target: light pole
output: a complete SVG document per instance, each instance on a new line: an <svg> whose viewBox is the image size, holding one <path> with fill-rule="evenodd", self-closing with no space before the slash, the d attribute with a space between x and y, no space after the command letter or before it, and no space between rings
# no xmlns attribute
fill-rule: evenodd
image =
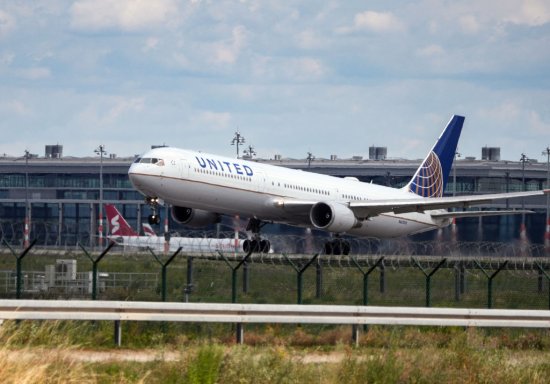
<svg viewBox="0 0 550 384"><path fill-rule="evenodd" d="M453 165L453 197L456 196L457 188L456 182L456 178L457 158L461 158L461 154L459 152L455 151ZM456 218L452 218L451 231L451 238L453 242L456 242L457 238ZM454 208L453 211L457 211L457 208Z"/></svg>
<svg viewBox="0 0 550 384"><path fill-rule="evenodd" d="M546 199L546 221L545 242L545 247L550 251L550 194L547 194ZM546 189L550 189L550 145L541 153L547 156L547 174Z"/></svg>
<svg viewBox="0 0 550 384"><path fill-rule="evenodd" d="M312 161L315 160L315 156L310 152L308 152L308 155L306 159L307 159L308 163L308 168L310 168L311 164Z"/></svg>
<svg viewBox="0 0 550 384"><path fill-rule="evenodd" d="M508 193L510 192L509 183L510 185L510 173L511 172L507 171L505 173L505 192ZM510 209L509 208L509 199L506 199L506 210ZM506 217L508 217L507 215Z"/></svg>
<svg viewBox="0 0 550 384"><path fill-rule="evenodd" d="M457 191L456 184L456 174L457 158L461 158L461 154L457 152L455 152L454 160L453 165L453 198L456 194L456 189Z"/></svg>
<svg viewBox="0 0 550 384"><path fill-rule="evenodd" d="M239 146L245 143L245 138L238 132L240 131L236 131L235 134L235 135L231 142L231 145L236 145L237 157L238 159L239 157Z"/></svg>
<svg viewBox="0 0 550 384"><path fill-rule="evenodd" d="M250 144L247 149L244 150L245 157L246 156L247 156L251 159L257 154L254 150L254 149Z"/></svg>
<svg viewBox="0 0 550 384"><path fill-rule="evenodd" d="M530 159L523 153L522 152L520 159L521 164L522 162L522 191L526 191L525 180L525 165L526 163L530 163ZM525 216L525 212L522 212L522 220L520 230L520 236L522 240L526 240L526 235ZM523 196L522 201L522 211L525 211L525 199Z"/></svg>
<svg viewBox="0 0 550 384"><path fill-rule="evenodd" d="M103 245L103 156L108 153L105 150L105 146L101 144L100 146L93 151L100 156L100 179L99 192L100 190L99 197L99 223L98 227L99 239L99 246L102 247Z"/></svg>
<svg viewBox="0 0 550 384"><path fill-rule="evenodd" d="M24 249L28 248L29 244L30 230L30 213L29 200L28 189L29 185L28 170L28 161L30 157L30 152L27 150L25 150L25 156L24 154L25 162L25 208L24 231Z"/></svg>

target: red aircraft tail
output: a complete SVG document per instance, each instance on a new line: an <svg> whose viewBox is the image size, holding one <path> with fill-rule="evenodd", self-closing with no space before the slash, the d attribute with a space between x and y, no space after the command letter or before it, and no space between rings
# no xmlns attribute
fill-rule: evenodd
<svg viewBox="0 0 550 384"><path fill-rule="evenodd" d="M109 229L111 235L116 236L139 236L130 226L114 205L110 204L106 204L105 207Z"/></svg>

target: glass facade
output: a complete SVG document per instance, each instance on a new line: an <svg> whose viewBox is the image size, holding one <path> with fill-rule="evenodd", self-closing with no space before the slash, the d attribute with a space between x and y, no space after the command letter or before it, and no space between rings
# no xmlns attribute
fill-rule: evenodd
<svg viewBox="0 0 550 384"><path fill-rule="evenodd" d="M31 207L31 238L35 238L43 245L95 245L98 241L100 181L99 168L99 159L65 160L50 161L44 160L33 160L26 164L19 161L0 160L0 237L12 244L21 244L24 232L25 200L27 196ZM496 162L489 166L481 162L456 167L456 185L452 172L446 186L445 195L459 194L500 193L548 188L545 164L527 167L523 172L520 164ZM131 226L136 229L146 222L150 211L141 194L134 190L127 176L127 171L133 159L107 162L103 163L103 201L115 203ZM377 161L375 170L369 164L337 163L326 165L320 172L333 175L357 177L361 181L400 188L408 183L418 164L407 161L389 163L392 168L385 168ZM518 216L510 219L483 219L488 238L513 235L517 237ZM527 218L527 226L537 233L531 237L542 241L544 222L544 207L538 202L535 208L538 213ZM477 239L479 219L464 219L462 235ZM169 219L170 230L185 234L187 230ZM166 209L160 209L161 224L166 216ZM274 225L272 230L281 231L282 226ZM297 168L308 169L305 162ZM433 237L432 232L421 236ZM106 232L108 226L105 220L103 224ZM162 226L156 230L160 234L163 230ZM533 209L528 203L526 208ZM285 166L284 162L276 164ZM271 231L267 225L266 231Z"/></svg>
<svg viewBox="0 0 550 384"><path fill-rule="evenodd" d="M29 174L29 188L79 188L83 189L98 188L100 182L98 173L90 174L77 174L52 173L48 174ZM106 174L103 178L104 188L125 189L123 188L132 189L132 186L126 174ZM26 179L25 174L0 174L0 188L25 188L25 183Z"/></svg>

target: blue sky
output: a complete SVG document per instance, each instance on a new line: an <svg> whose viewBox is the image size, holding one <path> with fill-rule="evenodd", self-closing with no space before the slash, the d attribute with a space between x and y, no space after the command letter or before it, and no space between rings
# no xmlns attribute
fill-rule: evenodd
<svg viewBox="0 0 550 384"><path fill-rule="evenodd" d="M388 146L388 157L423 158L453 113L467 116L458 151L464 156L481 156L481 146L501 146L503 159L518 160L522 152L543 161L542 150L550 144L550 2L541 0L388 1L216 1L134 0L22 1L0 0L0 154L21 155L26 149L43 156L45 144L64 144L64 155L91 156L94 148L103 143L109 152L125 157L143 152L155 143L234 156L235 148L229 144L237 128L263 159L277 154L303 159L310 150L316 157L367 155L369 145Z"/></svg>

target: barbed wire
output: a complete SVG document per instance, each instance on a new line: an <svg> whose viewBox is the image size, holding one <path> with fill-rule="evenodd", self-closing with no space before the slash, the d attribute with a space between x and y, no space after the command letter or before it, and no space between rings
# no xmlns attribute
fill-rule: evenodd
<svg viewBox="0 0 550 384"><path fill-rule="evenodd" d="M463 263L470 263L469 258L488 258L485 265L490 269L498 269L504 259L510 260L512 269L523 270L532 269L524 265L527 259L536 258L548 258L550 254L543 244L524 242L526 241L496 242L481 241L477 242L453 241L414 241L408 238L393 239L389 240L373 238L346 238L351 248L350 255L359 257L364 266L373 266L378 257L385 256L384 266L393 269L410 264L409 258L415 257L428 258L420 260L426 268L433 267L443 258L463 258ZM272 243L270 253L253 254L252 262L268 264L284 264L288 262L280 255L306 255L321 254L324 264L336 268L353 267L354 264L349 257L324 254L323 250L327 237L308 235L268 234L264 236ZM94 247L99 243L96 235L90 233L89 229L74 223L60 223L56 221L34 221L31 228L32 238L37 240L36 247L45 249L56 248L68 252L79 248L79 244L86 247ZM235 231L203 231L195 230L182 234L175 232L170 234L171 238L185 237L190 239L184 252L197 252L206 257L220 259L218 239L235 240ZM0 242L19 247L23 246L23 224L2 219L0 223ZM157 250L164 250L164 236L158 236L142 241L143 249L148 246ZM226 255L237 257L243 254L242 249L221 249ZM136 247L123 247L121 242L122 253L131 254L136 253ZM240 232L237 240L241 241L247 238L246 233Z"/></svg>

